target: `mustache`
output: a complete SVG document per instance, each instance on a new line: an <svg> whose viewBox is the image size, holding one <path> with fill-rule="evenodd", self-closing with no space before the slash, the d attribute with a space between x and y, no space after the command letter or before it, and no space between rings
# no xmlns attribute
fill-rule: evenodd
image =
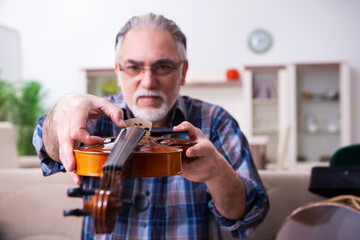
<svg viewBox="0 0 360 240"><path fill-rule="evenodd" d="M135 92L134 97L133 99L135 104L136 104L137 99L140 97L160 97L165 103L167 99L167 98L166 94L163 92L159 90L152 90L140 89Z"/></svg>

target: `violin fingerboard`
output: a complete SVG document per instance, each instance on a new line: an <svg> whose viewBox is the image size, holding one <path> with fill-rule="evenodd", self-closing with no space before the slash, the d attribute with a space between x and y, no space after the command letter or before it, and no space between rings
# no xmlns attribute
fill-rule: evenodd
<svg viewBox="0 0 360 240"><path fill-rule="evenodd" d="M105 171L105 169L114 168L119 168L121 169L127 159L129 158L139 142L145 134L146 133L145 129L144 129L137 127L129 127L127 128L122 130L116 139L113 147L103 168Z"/></svg>

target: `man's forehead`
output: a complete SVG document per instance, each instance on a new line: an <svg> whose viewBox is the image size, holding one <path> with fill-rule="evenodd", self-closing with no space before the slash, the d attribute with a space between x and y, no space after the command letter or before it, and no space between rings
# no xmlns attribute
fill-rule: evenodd
<svg viewBox="0 0 360 240"><path fill-rule="evenodd" d="M150 62L149 61L149 64L153 64L170 63L175 63L175 62L174 58L158 58L160 59L156 59ZM143 65L148 64L148 63L148 62L141 60L137 59L133 59L129 58L130 59L125 59L124 62L126 64L136 64Z"/></svg>
<svg viewBox="0 0 360 240"><path fill-rule="evenodd" d="M149 60L156 61L161 58L167 58L175 60L179 57L178 47L176 42L172 36L169 31L160 31L153 29L148 29L132 29L125 34L124 38L120 47L120 60L124 61L130 59L134 60L139 61Z"/></svg>

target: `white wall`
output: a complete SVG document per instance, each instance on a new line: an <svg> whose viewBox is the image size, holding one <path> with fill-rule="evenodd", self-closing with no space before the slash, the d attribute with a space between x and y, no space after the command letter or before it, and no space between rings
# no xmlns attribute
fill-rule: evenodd
<svg viewBox="0 0 360 240"><path fill-rule="evenodd" d="M0 25L0 80L5 79L10 82L17 82L21 81L21 72L20 39L19 33L15 30Z"/></svg>
<svg viewBox="0 0 360 240"><path fill-rule="evenodd" d="M360 142L360 128L356 127L360 119L359 103L360 97L360 55L358 51L360 40L360 1L354 0L298 0L294 1L280 0L264 1L248 0L187 0L177 1L157 0L153 1L143 0L122 1L116 0L97 1L93 0L0 0L0 24L18 30L21 36L22 70L23 79L41 81L48 92L47 99L48 108L52 106L58 98L69 92L85 92L85 83L81 81L80 68L108 68L113 66L113 52L115 36L120 27L132 16L149 12L160 13L176 21L188 37L188 56L190 61L189 78L222 78L225 70L230 67L241 68L245 65L261 64L282 64L290 62L348 61L352 69L353 101L353 115L354 142ZM257 55L249 51L246 40L250 32L259 27L268 29L275 39L273 47L267 54Z"/></svg>

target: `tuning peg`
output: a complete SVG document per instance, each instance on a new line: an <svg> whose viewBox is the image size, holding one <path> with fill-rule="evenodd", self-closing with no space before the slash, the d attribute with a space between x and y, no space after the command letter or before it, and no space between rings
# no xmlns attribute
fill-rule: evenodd
<svg viewBox="0 0 360 240"><path fill-rule="evenodd" d="M90 195L94 195L95 194L95 190L93 189L84 189L80 187L76 188L74 188L68 189L67 194L70 197L81 197Z"/></svg>
<svg viewBox="0 0 360 240"><path fill-rule="evenodd" d="M82 209L72 209L70 210L64 210L63 214L65 215L63 216L86 216L90 215L89 212Z"/></svg>
<svg viewBox="0 0 360 240"><path fill-rule="evenodd" d="M137 194L134 198L134 200L130 200L126 199L122 200L123 203L133 205L134 209L139 212L146 211L149 206L149 201L147 195L143 194Z"/></svg>

